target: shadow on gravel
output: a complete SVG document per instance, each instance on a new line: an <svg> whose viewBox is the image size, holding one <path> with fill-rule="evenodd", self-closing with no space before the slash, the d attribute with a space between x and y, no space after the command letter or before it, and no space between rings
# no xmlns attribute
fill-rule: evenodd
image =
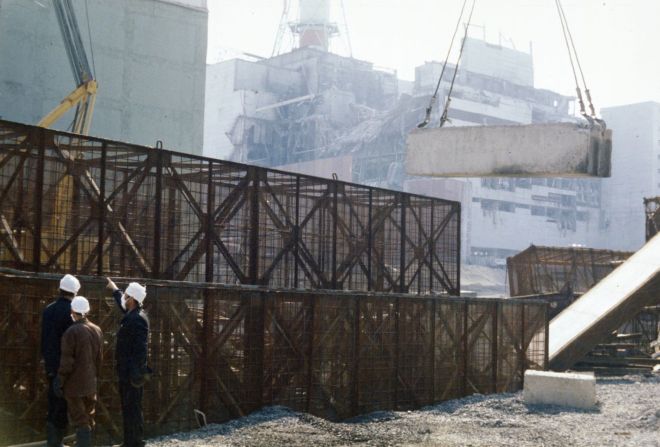
<svg viewBox="0 0 660 447"><path fill-rule="evenodd" d="M394 412L390 411L378 411L362 415L361 415L341 421L342 423L351 424L374 423L385 422L400 419L400 416Z"/></svg>
<svg viewBox="0 0 660 447"><path fill-rule="evenodd" d="M523 406L527 409L529 414L540 414L553 415L570 413L573 414L596 414L601 413L600 403L597 403L595 408L589 409L585 409L570 407L554 405L539 405L527 404L523 403Z"/></svg>
<svg viewBox="0 0 660 447"><path fill-rule="evenodd" d="M494 410L500 409L503 410L508 410L517 402L516 395L509 393L485 395L477 394L461 398L445 401L431 406L423 407L420 411L438 414L441 413L456 413L475 406L486 406Z"/></svg>
<svg viewBox="0 0 660 447"><path fill-rule="evenodd" d="M195 439L202 439L211 436L228 436L238 430L255 426L266 423L276 422L283 419L300 419L300 415L287 407L281 406L270 406L262 409L243 417L222 423L213 423L190 432L181 432L169 435L152 438L148 441L157 442L164 440L170 440L174 439L182 441L187 441Z"/></svg>
<svg viewBox="0 0 660 447"><path fill-rule="evenodd" d="M639 376L633 377L609 376L605 376L597 377L597 385L620 385L624 384L645 383L656 383L660 384L660 375L655 375L652 373L644 373Z"/></svg>

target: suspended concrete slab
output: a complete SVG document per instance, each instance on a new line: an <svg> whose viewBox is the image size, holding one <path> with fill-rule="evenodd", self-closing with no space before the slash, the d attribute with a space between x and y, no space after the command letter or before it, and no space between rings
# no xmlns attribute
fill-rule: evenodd
<svg viewBox="0 0 660 447"><path fill-rule="evenodd" d="M610 177L611 168L612 132L598 125L567 123L547 124L454 127L415 129L407 136L407 147L406 170L409 175L440 177L505 177L509 176L526 177Z"/></svg>
<svg viewBox="0 0 660 447"><path fill-rule="evenodd" d="M639 312L643 307L657 303L660 295L660 234L658 234L627 260L553 319L549 325L548 353L550 368L557 371L568 369L611 333Z"/></svg>

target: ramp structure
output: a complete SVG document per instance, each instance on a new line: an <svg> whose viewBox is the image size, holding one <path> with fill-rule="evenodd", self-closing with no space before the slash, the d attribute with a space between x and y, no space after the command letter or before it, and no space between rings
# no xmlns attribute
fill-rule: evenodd
<svg viewBox="0 0 660 447"><path fill-rule="evenodd" d="M652 304L658 300L658 290L660 290L660 236L656 235L648 243L621 265L551 321L549 328L549 345L548 350L550 368L554 370L564 370L569 368L597 344L599 340L618 327L643 307Z"/></svg>
<svg viewBox="0 0 660 447"><path fill-rule="evenodd" d="M413 130L407 137L406 171L411 175L449 177L563 176L580 177L610 177L611 165L612 132L598 125L568 123L488 126L472 126Z"/></svg>

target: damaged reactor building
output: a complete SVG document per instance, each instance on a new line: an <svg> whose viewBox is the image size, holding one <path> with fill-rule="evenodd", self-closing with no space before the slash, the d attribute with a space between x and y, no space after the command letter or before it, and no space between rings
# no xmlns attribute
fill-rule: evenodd
<svg viewBox="0 0 660 447"><path fill-rule="evenodd" d="M297 37L295 46L290 51L264 58L251 56L222 61L208 66L206 84L204 155L327 177L334 175L343 180L462 201L463 214L462 243L463 258L470 263L502 266L505 258L527 247L529 241L519 236L534 230L533 240L538 244L605 246L604 219L601 212L601 182L594 179L556 178L512 178L444 179L407 176L404 169L406 136L422 119L443 67L441 62L430 61L416 68L414 81L400 80L395 71L377 68L373 63L329 52L329 43L342 27L330 21L330 0L301 0L298 21L288 23L290 31ZM472 36L466 39L463 57L457 74L448 115L450 126L528 124L574 122L574 98L534 87L533 59L531 49L527 52ZM455 66L449 64L440 86L439 99L446 97ZM441 113L436 107L429 127L437 126Z"/></svg>

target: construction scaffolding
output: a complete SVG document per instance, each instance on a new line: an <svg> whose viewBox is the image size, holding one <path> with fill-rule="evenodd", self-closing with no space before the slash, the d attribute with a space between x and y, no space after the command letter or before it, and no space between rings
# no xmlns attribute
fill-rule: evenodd
<svg viewBox="0 0 660 447"><path fill-rule="evenodd" d="M646 219L646 240L648 241L660 231L660 197L655 197L651 198L644 198L644 202Z"/></svg>
<svg viewBox="0 0 660 447"><path fill-rule="evenodd" d="M144 409L147 435L152 436L197 428L194 410L205 412L208 422L219 422L238 417L267 405L281 405L334 420L379 410L405 410L475 393L509 392L521 389L525 368L545 368L547 364L547 305L539 301L476 299L331 291L275 291L250 287L148 280L147 312L150 319L149 363L156 373L145 389ZM2 270L0 274L0 408L0 438L7 443L44 439L46 396L45 372L40 364L39 335L40 313L57 291L60 275ZM101 278L81 277L82 290L91 303L90 319L102 328L105 341L97 410L97 442L120 440L120 406L113 366L116 329L121 317Z"/></svg>
<svg viewBox="0 0 660 447"><path fill-rule="evenodd" d="M259 285L274 288L336 289L411 293L437 293L459 295L460 203L320 178L48 130L0 120L0 266L32 271L128 276L200 282Z"/></svg>

